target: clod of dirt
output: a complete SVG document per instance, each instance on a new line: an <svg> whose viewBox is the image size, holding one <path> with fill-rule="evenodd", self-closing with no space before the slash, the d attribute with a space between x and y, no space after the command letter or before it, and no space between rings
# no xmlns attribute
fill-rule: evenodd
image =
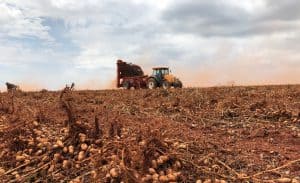
<svg viewBox="0 0 300 183"><path fill-rule="evenodd" d="M259 128L261 129L256 129L256 130L252 132L251 137L264 137L268 136L269 133L267 129L263 128Z"/></svg>

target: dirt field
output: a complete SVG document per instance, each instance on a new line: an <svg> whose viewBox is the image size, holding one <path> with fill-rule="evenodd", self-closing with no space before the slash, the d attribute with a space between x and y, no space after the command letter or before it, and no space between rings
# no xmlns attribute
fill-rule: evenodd
<svg viewBox="0 0 300 183"><path fill-rule="evenodd" d="M37 92L1 93L0 104L0 182L107 182L211 182L300 182L300 85L290 86L230 87L181 89L175 90L130 90L80 91L50 92L46 91Z"/></svg>

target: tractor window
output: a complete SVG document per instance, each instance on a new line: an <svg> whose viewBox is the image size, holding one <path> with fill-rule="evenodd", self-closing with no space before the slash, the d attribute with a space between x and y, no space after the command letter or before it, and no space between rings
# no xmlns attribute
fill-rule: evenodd
<svg viewBox="0 0 300 183"><path fill-rule="evenodd" d="M169 74L169 70L167 69L163 69L162 72L163 75L168 75Z"/></svg>
<svg viewBox="0 0 300 183"><path fill-rule="evenodd" d="M157 70L153 70L153 75L157 75Z"/></svg>
<svg viewBox="0 0 300 183"><path fill-rule="evenodd" d="M169 69L154 69L153 71L153 75L168 75L169 73Z"/></svg>
<svg viewBox="0 0 300 183"><path fill-rule="evenodd" d="M156 69L154 70L153 71L153 75L158 75L162 72L161 71Z"/></svg>

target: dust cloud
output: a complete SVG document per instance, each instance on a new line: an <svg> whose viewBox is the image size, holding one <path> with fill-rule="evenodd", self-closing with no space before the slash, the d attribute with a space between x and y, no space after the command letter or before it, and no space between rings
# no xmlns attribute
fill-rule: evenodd
<svg viewBox="0 0 300 183"><path fill-rule="evenodd" d="M22 91L39 91L46 88L47 86L43 83L36 82L32 81L19 81L17 82L11 82L14 84L19 86ZM6 86L4 81L3 83L1 83L0 91L6 91Z"/></svg>
<svg viewBox="0 0 300 183"><path fill-rule="evenodd" d="M183 67L177 68L177 75L183 80L184 86L189 87L204 87L217 86L240 85L261 85L294 84L300 84L300 67L292 67L289 65L285 65L277 63L266 63L255 60L237 60L239 61L221 62L207 65L190 67Z"/></svg>
<svg viewBox="0 0 300 183"><path fill-rule="evenodd" d="M221 59L219 56L211 60L203 62L200 61L195 64L191 64L183 62L168 62L173 74L181 80L183 81L184 87L205 87L220 86L243 85L262 85L285 84L300 84L300 62L288 60L282 61L277 58L269 59L262 57L243 55L245 56L240 56L234 59ZM99 75L96 76L92 75L79 81L75 81L75 89L80 90L116 89L115 72L108 73L108 75L102 78L98 78ZM125 61L140 65L146 75L151 75L151 70L153 66L162 66L155 61L149 56L145 55L133 60L123 60ZM26 91L39 91L43 89L48 89L49 87L46 82L40 82L32 80L30 81L24 81L12 82L20 86L21 90ZM72 81L68 83L61 83L53 90L61 90L66 84L70 85ZM1 83L0 91L6 91L5 83Z"/></svg>

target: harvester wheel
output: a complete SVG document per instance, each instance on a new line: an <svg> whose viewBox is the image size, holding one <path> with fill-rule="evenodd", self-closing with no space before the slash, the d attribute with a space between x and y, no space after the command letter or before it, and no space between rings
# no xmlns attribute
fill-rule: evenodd
<svg viewBox="0 0 300 183"><path fill-rule="evenodd" d="M131 89L130 88L130 83L127 81L126 80L123 84L123 88L127 90Z"/></svg>
<svg viewBox="0 0 300 183"><path fill-rule="evenodd" d="M167 81L163 81L162 85L163 89L169 89L171 86L169 82Z"/></svg>
<svg viewBox="0 0 300 183"><path fill-rule="evenodd" d="M151 78L148 80L148 81L147 85L149 89L155 89L157 87L157 83L155 79Z"/></svg>

